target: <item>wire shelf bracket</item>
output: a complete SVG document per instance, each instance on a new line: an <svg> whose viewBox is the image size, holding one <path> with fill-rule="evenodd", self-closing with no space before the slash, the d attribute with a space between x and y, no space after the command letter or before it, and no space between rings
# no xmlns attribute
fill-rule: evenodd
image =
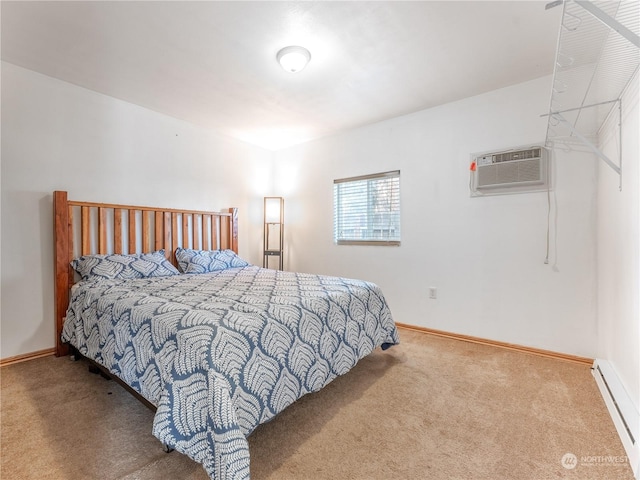
<svg viewBox="0 0 640 480"><path fill-rule="evenodd" d="M556 119L561 123L571 130L571 131L578 139L582 141L584 145L600 158L617 173L621 176L621 155L619 158L619 164L617 165L585 136L583 135L573 127L573 125L564 118L561 113L557 112L552 114L552 117Z"/></svg>

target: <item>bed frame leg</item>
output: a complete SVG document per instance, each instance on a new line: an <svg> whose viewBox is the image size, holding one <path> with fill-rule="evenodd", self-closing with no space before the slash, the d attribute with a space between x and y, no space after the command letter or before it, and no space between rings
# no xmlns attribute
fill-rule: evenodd
<svg viewBox="0 0 640 480"><path fill-rule="evenodd" d="M71 346L69 346L69 356L70 360L75 362L76 361L80 360L81 356L79 352L75 347Z"/></svg>
<svg viewBox="0 0 640 480"><path fill-rule="evenodd" d="M166 453L171 453L175 449L166 444L163 444L163 451Z"/></svg>
<svg viewBox="0 0 640 480"><path fill-rule="evenodd" d="M111 376L104 372L103 370L96 366L92 364L91 363L88 367L89 372L93 374L97 374L101 376L105 379L107 380L111 380Z"/></svg>

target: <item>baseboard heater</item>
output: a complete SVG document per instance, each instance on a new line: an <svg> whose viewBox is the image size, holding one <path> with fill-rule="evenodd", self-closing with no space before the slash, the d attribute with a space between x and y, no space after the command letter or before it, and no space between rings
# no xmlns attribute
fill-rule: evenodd
<svg viewBox="0 0 640 480"><path fill-rule="evenodd" d="M640 479L640 415L638 411L621 382L615 370L609 361L596 358L592 368L592 372L623 445L636 479Z"/></svg>

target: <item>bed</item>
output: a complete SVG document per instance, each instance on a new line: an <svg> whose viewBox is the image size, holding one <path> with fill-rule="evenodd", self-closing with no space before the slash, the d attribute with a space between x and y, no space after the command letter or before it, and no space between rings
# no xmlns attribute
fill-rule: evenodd
<svg viewBox="0 0 640 480"><path fill-rule="evenodd" d="M200 462L213 480L247 479L250 475L247 436L259 425L268 421L302 396L321 389L338 376L346 373L362 358L378 347L385 349L398 343L398 334L383 294L377 285L359 280L266 269L251 265L238 256L238 218L236 209L220 212L185 210L70 201L66 192L55 191L54 196L57 355L65 355L72 348L126 385L128 389L155 410L153 434L164 444Z"/></svg>

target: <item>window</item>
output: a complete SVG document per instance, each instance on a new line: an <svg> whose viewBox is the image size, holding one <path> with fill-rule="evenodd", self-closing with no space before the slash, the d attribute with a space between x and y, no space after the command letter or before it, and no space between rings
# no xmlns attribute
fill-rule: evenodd
<svg viewBox="0 0 640 480"><path fill-rule="evenodd" d="M400 245L400 170L377 174L334 180L334 242L340 245Z"/></svg>

